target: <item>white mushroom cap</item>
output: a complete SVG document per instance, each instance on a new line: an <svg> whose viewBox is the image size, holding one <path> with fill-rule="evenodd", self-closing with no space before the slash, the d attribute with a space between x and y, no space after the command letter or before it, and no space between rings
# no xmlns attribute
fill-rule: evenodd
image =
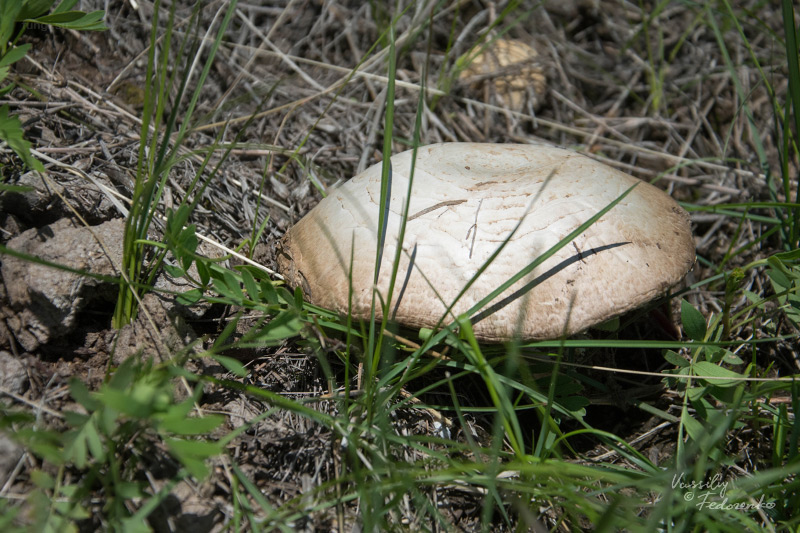
<svg viewBox="0 0 800 533"><path fill-rule="evenodd" d="M450 143L419 147L414 170L414 180L402 253L390 308L395 321L410 327L435 327L458 294L519 223L519 227L495 260L470 287L453 309L455 316L465 312L637 183L626 197L580 235L492 301L487 309L472 316L474 332L479 340L493 342L511 339L545 339L574 334L646 303L680 281L694 263L695 255L688 214L670 197L656 187L579 154L546 146L466 143ZM381 165L377 164L335 190L285 234L278 260L279 268L290 286L301 286L308 301L345 314L348 310L348 290L352 256L352 315L359 320L370 317L379 221ZM392 157L391 205L377 290L386 301L412 165L412 150ZM409 275L410 256L416 247L413 264Z"/></svg>

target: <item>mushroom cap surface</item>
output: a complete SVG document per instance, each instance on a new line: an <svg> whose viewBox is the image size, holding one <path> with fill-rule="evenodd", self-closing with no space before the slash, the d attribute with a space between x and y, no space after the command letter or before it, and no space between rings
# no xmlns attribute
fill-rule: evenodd
<svg viewBox="0 0 800 533"><path fill-rule="evenodd" d="M502 251L459 300L444 323L462 314L636 184L630 193L589 228L493 300L487 307L471 316L476 339L488 342L558 338L576 333L647 303L681 280L696 260L688 213L659 188L582 155L549 146L464 143L445 143L418 148L407 222L389 316L409 328L435 327L457 295L519 224ZM381 164L376 164L334 190L284 235L277 265L291 287L301 286L309 302L343 313L348 313L349 277L352 268L352 316L367 320L370 315L379 226ZM412 150L392 156L391 202L381 266L376 288L386 302L412 165Z"/></svg>
<svg viewBox="0 0 800 533"><path fill-rule="evenodd" d="M521 41L515 40L497 39L481 49L477 55L467 53L459 61L470 62L458 77L461 81L469 84L470 89L479 100L483 98L483 90L487 83L491 83L496 94L510 110L520 111L524 109L526 102L530 101L535 110L542 106L547 84L547 79L543 68L538 63L539 55L535 48Z"/></svg>

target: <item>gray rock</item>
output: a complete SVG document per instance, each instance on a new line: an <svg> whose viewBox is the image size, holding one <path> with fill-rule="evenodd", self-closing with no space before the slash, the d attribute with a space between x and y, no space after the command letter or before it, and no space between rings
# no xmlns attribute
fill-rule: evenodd
<svg viewBox="0 0 800 533"><path fill-rule="evenodd" d="M25 366L16 358L11 353L4 351L0 351L0 386L3 390L18 394L23 391L27 378L27 374Z"/></svg>
<svg viewBox="0 0 800 533"><path fill-rule="evenodd" d="M81 274L43 265L11 256L4 256L1 271L11 309L18 313L7 322L18 342L28 351L35 350L39 346L67 333L74 327L77 313L106 289L111 294L116 293L116 286ZM89 228L78 226L65 218L50 225L26 231L8 242L9 249L25 253L49 262L87 272L110 276L118 275L115 266L121 263L124 220L117 219ZM103 251L97 239L102 241L110 256Z"/></svg>

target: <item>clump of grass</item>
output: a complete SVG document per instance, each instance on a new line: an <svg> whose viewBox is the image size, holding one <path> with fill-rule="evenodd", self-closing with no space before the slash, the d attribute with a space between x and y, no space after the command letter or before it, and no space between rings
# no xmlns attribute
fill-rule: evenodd
<svg viewBox="0 0 800 533"><path fill-rule="evenodd" d="M176 53L179 58L188 57L183 69L171 68L175 5L171 5L164 35L159 37L160 0L156 0L150 37L143 110L138 159L130 211L127 217L123 247L123 277L113 321L114 327L120 328L135 318L142 292L151 286L166 254L163 249L147 260L146 251L151 244L148 233L160 209L160 203L170 172L182 159L182 147L193 126L195 108L216 55L236 6L236 1L227 5L215 37L211 42L203 68L195 80L195 67L207 42L199 37L200 3L195 5L188 27ZM213 149L208 152L180 203L193 206L198 203L206 186L216 171L212 170L209 177L204 175L214 153ZM191 209L180 211L177 219L181 225L188 220ZM195 82L195 89L190 91L190 82Z"/></svg>

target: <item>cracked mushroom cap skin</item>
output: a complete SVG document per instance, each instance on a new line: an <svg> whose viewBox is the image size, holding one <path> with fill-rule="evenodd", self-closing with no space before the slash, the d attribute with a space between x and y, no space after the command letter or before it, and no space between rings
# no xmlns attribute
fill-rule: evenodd
<svg viewBox="0 0 800 533"><path fill-rule="evenodd" d="M550 339L573 334L638 307L665 292L683 278L696 260L688 213L664 192L645 182L579 154L549 146L463 143L445 143L418 148L405 236L391 306L394 321L412 328L435 327L454 298L522 220L521 224L501 253L459 300L453 310L455 316L466 311L637 183L632 192L588 229L471 317L476 338L486 342ZM359 320L370 318L378 228L381 167L378 163L334 190L283 236L277 264L290 287L300 286L310 303L347 314L350 262L352 258L352 315ZM390 213L380 273L376 287L386 301L412 163L412 150L393 156ZM409 260L416 246L413 264Z"/></svg>

